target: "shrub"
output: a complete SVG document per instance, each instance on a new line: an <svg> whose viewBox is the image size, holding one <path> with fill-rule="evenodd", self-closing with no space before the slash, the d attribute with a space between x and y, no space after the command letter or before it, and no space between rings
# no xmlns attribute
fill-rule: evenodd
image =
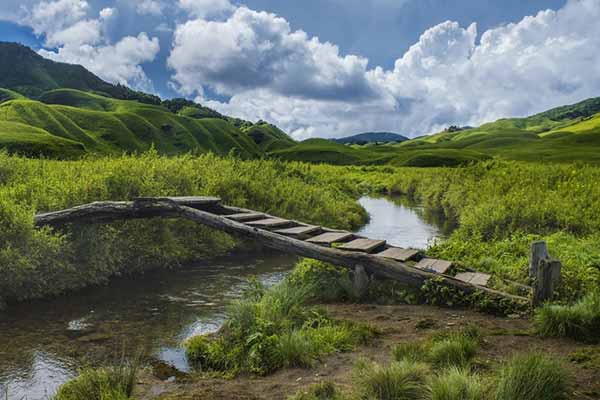
<svg viewBox="0 0 600 400"><path fill-rule="evenodd" d="M571 376L569 371L561 362L539 353L528 354L515 356L505 364L499 372L496 394L496 400L565 400L570 398L570 382Z"/></svg>
<svg viewBox="0 0 600 400"><path fill-rule="evenodd" d="M431 400L485 400L489 398L487 392L486 387L481 379L478 375L471 374L466 370L453 367L432 378L429 385L429 394Z"/></svg>
<svg viewBox="0 0 600 400"><path fill-rule="evenodd" d="M600 291L595 291L588 294L573 305L557 305L547 304L537 310L534 319L534 324L537 332L542 336L563 337L569 337L578 340L593 342L600 342Z"/></svg>
<svg viewBox="0 0 600 400"><path fill-rule="evenodd" d="M83 370L79 376L62 385L53 399L56 400L128 400L132 395L136 379L136 375L138 367L137 363L131 364L124 363L117 367Z"/></svg>
<svg viewBox="0 0 600 400"><path fill-rule="evenodd" d="M359 389L364 398L380 400L413 400L424 399L427 391L427 387L426 382L429 371L428 367L424 364L407 361L393 362L387 366L382 366L377 364L361 363L357 366L356 376Z"/></svg>

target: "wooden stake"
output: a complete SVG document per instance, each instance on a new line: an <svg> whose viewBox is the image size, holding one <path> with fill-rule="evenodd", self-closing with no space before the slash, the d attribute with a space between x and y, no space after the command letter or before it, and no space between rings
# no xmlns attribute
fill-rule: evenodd
<svg viewBox="0 0 600 400"><path fill-rule="evenodd" d="M532 243L531 248L529 270L529 277L532 281L537 278L537 274L538 266L541 260L549 258L548 250L547 245L545 241L537 241Z"/></svg>
<svg viewBox="0 0 600 400"><path fill-rule="evenodd" d="M549 257L546 243L542 241L533 243L531 249L530 272L530 276L533 282L533 292L532 303L534 307L540 306L545 302L553 299L556 290L560 282L562 265L560 261Z"/></svg>

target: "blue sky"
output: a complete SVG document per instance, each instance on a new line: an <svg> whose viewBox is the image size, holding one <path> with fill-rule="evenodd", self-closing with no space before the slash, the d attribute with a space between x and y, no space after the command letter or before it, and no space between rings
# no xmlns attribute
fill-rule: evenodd
<svg viewBox="0 0 600 400"><path fill-rule="evenodd" d="M242 3L217 0L4 0L0 8L0 40L19 41L56 60L82 64L106 80L123 83L167 97L182 96L191 98L230 114L254 120L261 118L278 124L298 138L350 134L366 130L391 130L412 136L432 132L450 124L476 124L504 116L520 116L599 94L597 55L600 46L594 20L600 13L598 0L306 0L302 1L248 0Z"/></svg>

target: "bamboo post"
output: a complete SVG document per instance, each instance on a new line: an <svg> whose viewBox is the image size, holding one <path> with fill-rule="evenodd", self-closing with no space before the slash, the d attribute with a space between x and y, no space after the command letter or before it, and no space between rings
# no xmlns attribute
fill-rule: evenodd
<svg viewBox="0 0 600 400"><path fill-rule="evenodd" d="M560 261L553 259L549 256L546 242L541 241L532 243L531 249L530 270L529 272L532 279L533 294L532 303L534 307L541 305L547 301L552 300L554 293L560 282L562 265Z"/></svg>

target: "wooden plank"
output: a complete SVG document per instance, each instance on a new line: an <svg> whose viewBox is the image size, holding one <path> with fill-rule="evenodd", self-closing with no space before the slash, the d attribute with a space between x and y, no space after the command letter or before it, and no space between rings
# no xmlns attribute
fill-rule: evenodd
<svg viewBox="0 0 600 400"><path fill-rule="evenodd" d="M258 220L246 222L246 224L253 227L264 228L277 228L286 226L292 224L292 222L284 219L273 217L274 218L269 218Z"/></svg>
<svg viewBox="0 0 600 400"><path fill-rule="evenodd" d="M344 244L337 248L341 250L352 251L356 251L370 253L376 249L380 247L385 246L386 242L385 240L377 240L362 238L360 238Z"/></svg>
<svg viewBox="0 0 600 400"><path fill-rule="evenodd" d="M317 226L305 225L301 225L301 226L283 229L277 230L274 232L279 234L293 236L299 236L308 235L316 232L320 230L321 228Z"/></svg>
<svg viewBox="0 0 600 400"><path fill-rule="evenodd" d="M217 205L221 203L221 199L217 197L195 196L182 196L178 197L176 196L174 197L140 197L135 199L134 201L139 202L155 201L168 200L172 201L179 205L194 208L200 207L213 206Z"/></svg>
<svg viewBox="0 0 600 400"><path fill-rule="evenodd" d="M452 264L450 261L433 259L428 258L424 258L414 267L423 270L440 274L444 274L450 268Z"/></svg>
<svg viewBox="0 0 600 400"><path fill-rule="evenodd" d="M225 218L236 221L241 222L252 221L266 218L265 214L259 213L236 213L238 214L225 215Z"/></svg>
<svg viewBox="0 0 600 400"><path fill-rule="evenodd" d="M326 245L330 245L336 242L340 242L351 238L355 235L349 232L327 232L306 240L307 242L317 244Z"/></svg>
<svg viewBox="0 0 600 400"><path fill-rule="evenodd" d="M477 272L463 272L465 273L460 273L455 276L455 278L461 281L475 285L486 287L488 285L491 275Z"/></svg>
<svg viewBox="0 0 600 400"><path fill-rule="evenodd" d="M391 259L403 262L413 259L415 257L419 254L419 250L411 249L406 249L394 247L390 247L382 252L375 254L377 256Z"/></svg>

